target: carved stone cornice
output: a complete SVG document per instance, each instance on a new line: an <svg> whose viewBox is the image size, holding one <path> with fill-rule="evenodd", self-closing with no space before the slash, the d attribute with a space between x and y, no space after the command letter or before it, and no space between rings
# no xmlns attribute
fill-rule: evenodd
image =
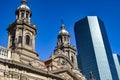
<svg viewBox="0 0 120 80"><path fill-rule="evenodd" d="M69 69L58 69L54 71L51 71L51 73L56 74L61 74L65 72L66 72L71 76L72 76L74 80L82 80L82 79L78 77Z"/></svg>
<svg viewBox="0 0 120 80"><path fill-rule="evenodd" d="M17 49L25 50L34 54L38 56L39 56L38 53L28 49L21 47L23 48L19 47ZM17 52L22 54L24 54L19 51Z"/></svg>
<svg viewBox="0 0 120 80"><path fill-rule="evenodd" d="M31 66L26 64L22 64L22 63L11 60L0 59L0 62L9 66L9 68L16 68L22 70L26 70L24 71L30 72L35 74L49 77L55 79L60 80L64 80L64 79L57 75L55 75L51 73L47 72L49 71L44 71L40 69L36 68L34 68Z"/></svg>

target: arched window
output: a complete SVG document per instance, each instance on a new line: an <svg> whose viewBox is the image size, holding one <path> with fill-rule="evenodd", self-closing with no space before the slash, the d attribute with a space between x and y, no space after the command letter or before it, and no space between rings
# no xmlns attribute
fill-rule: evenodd
<svg viewBox="0 0 120 80"><path fill-rule="evenodd" d="M66 37L64 35L64 41L66 41Z"/></svg>
<svg viewBox="0 0 120 80"><path fill-rule="evenodd" d="M26 35L26 44L29 45L30 45L30 36L28 35Z"/></svg>
<svg viewBox="0 0 120 80"><path fill-rule="evenodd" d="M18 43L22 43L22 36L19 36L18 41Z"/></svg>
<svg viewBox="0 0 120 80"><path fill-rule="evenodd" d="M24 16L24 13L21 13L21 17L23 20Z"/></svg>
<svg viewBox="0 0 120 80"><path fill-rule="evenodd" d="M28 13L26 13L26 18L28 18Z"/></svg>

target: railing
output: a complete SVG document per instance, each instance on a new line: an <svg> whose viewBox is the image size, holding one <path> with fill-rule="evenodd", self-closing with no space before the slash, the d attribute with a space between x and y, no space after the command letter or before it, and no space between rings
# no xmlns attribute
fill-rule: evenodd
<svg viewBox="0 0 120 80"><path fill-rule="evenodd" d="M0 58L9 59L11 58L11 51L8 49L0 46Z"/></svg>

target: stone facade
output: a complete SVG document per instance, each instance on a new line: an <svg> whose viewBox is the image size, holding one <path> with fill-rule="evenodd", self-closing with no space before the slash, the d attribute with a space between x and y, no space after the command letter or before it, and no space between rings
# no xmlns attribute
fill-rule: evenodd
<svg viewBox="0 0 120 80"><path fill-rule="evenodd" d="M7 29L8 31L8 48L0 47L0 80L86 80L85 78L80 72L77 66L76 53L76 48L71 45L70 42L70 36L68 32L66 30L64 24L62 24L61 29L58 36L58 42L53 54L45 61L40 60L38 57L38 53L36 53L34 48L35 44L35 37L37 33L37 30L35 25L30 22L31 14L32 14L29 7L28 8L26 0L22 0L22 4L17 8L16 13L16 19L12 24L11 23Z"/></svg>

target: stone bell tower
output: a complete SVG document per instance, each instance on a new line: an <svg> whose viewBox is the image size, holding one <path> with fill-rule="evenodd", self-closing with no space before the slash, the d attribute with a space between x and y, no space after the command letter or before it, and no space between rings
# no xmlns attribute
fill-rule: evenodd
<svg viewBox="0 0 120 80"><path fill-rule="evenodd" d="M30 22L30 19L32 15L30 8L27 6L27 2L26 0L22 0L21 4L17 9L15 13L16 15L16 20L11 24L10 24L8 28L7 27L9 37L8 38L8 48L9 48L14 51L17 51L17 55L18 53L20 57L20 61L21 60L25 61L24 60L28 61L32 59L33 58L37 58L38 54L34 51L35 47L35 38L37 31L36 26Z"/></svg>
<svg viewBox="0 0 120 80"><path fill-rule="evenodd" d="M60 76L65 78L65 80L86 80L85 78L81 73L78 68L77 63L76 53L76 49L70 42L70 36L69 32L65 29L65 26L62 22L61 28L60 30L57 39L58 37L57 45L53 53L49 58L49 59L46 60L45 63L47 70L54 73L59 73L57 74L61 73ZM72 74L70 75L74 74L72 75L77 76L73 78L68 75L67 73Z"/></svg>
<svg viewBox="0 0 120 80"><path fill-rule="evenodd" d="M61 27L61 31L60 29L57 39L58 37L57 45L55 50L54 55L59 55L57 54L62 55L65 57L64 60L66 58L72 66L70 68L74 69L78 69L77 64L76 53L76 49L70 42L70 36L69 32L65 29L65 25L62 23ZM61 64L64 64L64 62L63 60Z"/></svg>

